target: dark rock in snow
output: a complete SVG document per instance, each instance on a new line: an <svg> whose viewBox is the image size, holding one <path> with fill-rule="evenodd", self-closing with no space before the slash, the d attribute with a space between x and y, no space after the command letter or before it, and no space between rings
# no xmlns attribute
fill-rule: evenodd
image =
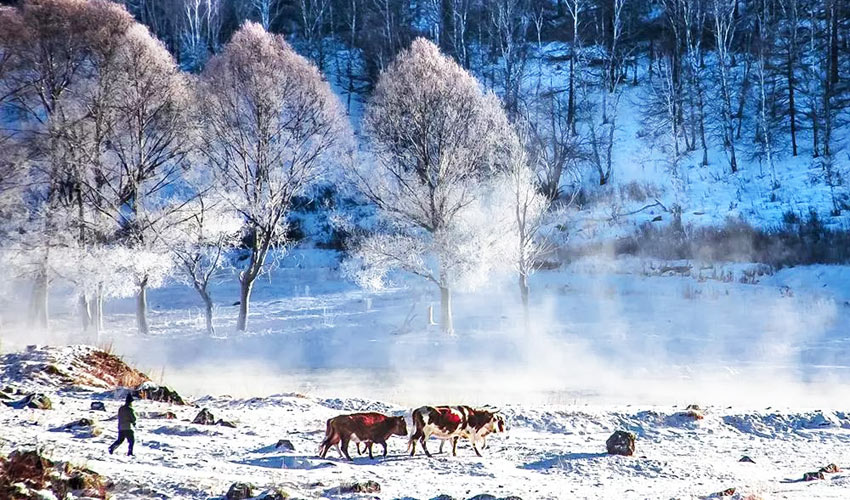
<svg viewBox="0 0 850 500"><path fill-rule="evenodd" d="M186 404L182 397L175 391L165 386L159 386L151 382L145 382L132 391L131 393L135 399L142 399L179 405L184 405Z"/></svg>
<svg viewBox="0 0 850 500"><path fill-rule="evenodd" d="M92 420L87 418L82 418L71 422L61 427L64 429L70 429L79 428L92 427L94 424Z"/></svg>
<svg viewBox="0 0 850 500"><path fill-rule="evenodd" d="M756 463L751 457L744 455L737 461L740 462L752 463L754 464Z"/></svg>
<svg viewBox="0 0 850 500"><path fill-rule="evenodd" d="M496 499L498 498L493 495L489 494L480 494L473 497L468 498L467 500L498 500Z"/></svg>
<svg viewBox="0 0 850 500"><path fill-rule="evenodd" d="M226 500L244 500L253 497L253 486L247 483L236 482L232 484L229 489L225 497Z"/></svg>
<svg viewBox="0 0 850 500"><path fill-rule="evenodd" d="M819 471L817 472L808 472L803 475L802 481L808 481L821 480L825 479L825 476L823 472Z"/></svg>
<svg viewBox="0 0 850 500"><path fill-rule="evenodd" d="M51 430L55 432L68 432L72 433L79 438L90 438L99 436L102 434L102 430L98 427L92 419L86 418L82 418L52 429Z"/></svg>
<svg viewBox="0 0 850 500"><path fill-rule="evenodd" d="M236 424L230 421L219 419L216 423L216 425L232 428L236 428Z"/></svg>
<svg viewBox="0 0 850 500"><path fill-rule="evenodd" d="M340 487L340 493L378 493L382 490L380 486L376 481L368 480L364 482L358 482L346 485Z"/></svg>
<svg viewBox="0 0 850 500"><path fill-rule="evenodd" d="M636 435L634 433L623 431L615 431L606 441L606 446L608 454L616 455L629 456L634 455Z"/></svg>
<svg viewBox="0 0 850 500"><path fill-rule="evenodd" d="M294 445L292 444L290 440L284 439L280 439L275 445L275 449L281 449L285 451L295 451Z"/></svg>
<svg viewBox="0 0 850 500"><path fill-rule="evenodd" d="M441 494L429 500L455 500L455 498L449 495L445 494Z"/></svg>
<svg viewBox="0 0 850 500"><path fill-rule="evenodd" d="M704 418L703 410L699 406L695 404L689 404L681 415L691 418L695 420L700 420Z"/></svg>
<svg viewBox="0 0 850 500"><path fill-rule="evenodd" d="M107 411L103 402L95 401L90 404L90 410L95 411Z"/></svg>
<svg viewBox="0 0 850 500"><path fill-rule="evenodd" d="M822 468L818 471L820 472L825 473L836 473L841 472L841 469L835 464L830 464Z"/></svg>
<svg viewBox="0 0 850 500"><path fill-rule="evenodd" d="M286 500L290 498L289 493L277 488L271 490L260 494L257 498L257 500Z"/></svg>
<svg viewBox="0 0 850 500"><path fill-rule="evenodd" d="M16 409L22 409L26 408L48 410L52 409L52 402L46 395L37 393L27 395L20 400L12 402L4 402L5 405Z"/></svg>
<svg viewBox="0 0 850 500"><path fill-rule="evenodd" d="M215 425L216 421L215 417L213 415L207 408L203 408L196 416L193 421L194 424L209 425Z"/></svg>
<svg viewBox="0 0 850 500"><path fill-rule="evenodd" d="M164 412L152 412L145 414L145 418L154 419L161 419L174 420L178 418L175 413L168 411Z"/></svg>

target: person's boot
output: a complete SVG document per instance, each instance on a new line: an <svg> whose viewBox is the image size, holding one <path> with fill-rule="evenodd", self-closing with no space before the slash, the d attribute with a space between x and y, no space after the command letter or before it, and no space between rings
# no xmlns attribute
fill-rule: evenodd
<svg viewBox="0 0 850 500"><path fill-rule="evenodd" d="M113 446L109 446L108 450L110 455L112 455L114 452L114 448Z"/></svg>

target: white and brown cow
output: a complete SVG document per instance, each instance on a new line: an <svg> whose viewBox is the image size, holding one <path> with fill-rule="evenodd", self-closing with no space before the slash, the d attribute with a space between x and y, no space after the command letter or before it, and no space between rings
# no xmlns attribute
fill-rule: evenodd
<svg viewBox="0 0 850 500"><path fill-rule="evenodd" d="M468 438L477 456L481 456L477 446L478 441L484 443L487 435L494 432L505 432L505 421L503 416L497 411L478 409L467 406L424 406L413 411L413 417L414 431L409 440L408 445L411 456L415 454L416 442L418 440L427 456L431 456L425 443L429 437L433 436L443 441L452 440L452 452L455 457L458 438Z"/></svg>

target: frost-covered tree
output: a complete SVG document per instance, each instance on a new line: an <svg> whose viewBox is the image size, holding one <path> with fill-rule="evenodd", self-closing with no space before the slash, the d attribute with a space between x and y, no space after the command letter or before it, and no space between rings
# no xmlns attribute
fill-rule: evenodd
<svg viewBox="0 0 850 500"><path fill-rule="evenodd" d="M0 52L7 61L11 58L15 62L0 79L0 95L4 96L3 115L14 119L15 141L24 148L30 174L26 210L18 232L18 249L30 264L21 268L34 280L30 309L31 322L46 327L48 318L47 301L48 289L51 278L51 250L62 244L60 236L71 230L82 228L81 221L69 219L66 212L79 204L81 197L79 166L82 156L68 147L65 128L57 124L65 123L69 91L79 80L88 78L95 60L107 50L132 21L123 8L111 2L72 0L32 0L15 8L1 9L0 20L4 34L0 39Z"/></svg>
<svg viewBox="0 0 850 500"><path fill-rule="evenodd" d="M737 25L737 3L733 0L713 0L713 27L717 60L716 64L719 93L720 120L718 125L724 148L727 154L731 172L736 173L738 169L736 150L736 137L734 124L735 116L732 106L733 93L732 68L732 51Z"/></svg>
<svg viewBox="0 0 850 500"><path fill-rule="evenodd" d="M283 248L287 242L286 221L294 196L299 195L322 174L326 166L338 160L350 145L350 129L338 100L315 66L294 52L282 36L269 34L258 24L249 22L244 24L219 55L211 59L202 76L202 94L204 101L204 130L202 150L215 172L218 188L232 208L245 220L245 238L250 254L246 266L240 274L240 310L237 325L238 330L246 330L251 291L256 278L263 272L267 257L274 246Z"/></svg>
<svg viewBox="0 0 850 500"><path fill-rule="evenodd" d="M219 272L229 267L228 252L238 246L242 227L242 219L213 191L204 189L190 202L171 215L176 219L168 228L164 237L169 243L168 247L173 256L179 271L177 279L193 288L203 300L207 333L211 336L215 334L213 319L213 302L210 287Z"/></svg>
<svg viewBox="0 0 850 500"><path fill-rule="evenodd" d="M147 333L147 288L162 281L144 272L151 268L156 275L163 266L159 263L167 253L163 243L157 240L170 209L167 201L174 193L174 185L180 181L187 155L193 144L193 128L189 120L193 97L186 79L167 50L142 25L132 25L124 35L122 45L116 55L115 89L112 93L111 105L114 109L114 123L109 132L106 157L88 186L92 193L91 199L97 211L113 223L115 241L149 256L141 260L142 264L126 267L140 272L133 277L137 287L137 322L140 333ZM150 255L160 256L154 260Z"/></svg>
<svg viewBox="0 0 850 500"><path fill-rule="evenodd" d="M500 199L498 206L508 214L507 232L503 234L509 242L506 253L509 261L517 274L521 300L526 320L528 319L528 310L529 292L528 279L536 270L541 256L546 250L546 246L542 243L540 235L550 203L548 198L540 191L523 139L528 134L522 133L514 136L507 142L508 158L505 170L498 179Z"/></svg>
<svg viewBox="0 0 850 500"><path fill-rule="evenodd" d="M362 265L362 272L356 273L362 283L379 285L388 269L399 269L427 279L439 287L441 294L441 326L444 332L452 332L451 291L462 277L478 267L487 249L478 244L480 233L467 217L467 211L481 198L483 181L498 168L501 144L509 134L509 125L497 96L483 92L476 80L451 59L441 54L436 45L424 39L417 39L381 75L364 117L364 129L376 162L359 164L353 171L354 180L362 193L377 206L388 227L388 231L365 238L356 253Z"/></svg>

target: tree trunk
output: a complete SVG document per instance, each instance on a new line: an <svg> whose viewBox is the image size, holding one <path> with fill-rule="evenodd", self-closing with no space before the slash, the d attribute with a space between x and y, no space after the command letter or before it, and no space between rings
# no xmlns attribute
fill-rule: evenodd
<svg viewBox="0 0 850 500"><path fill-rule="evenodd" d="M797 138L796 115L795 97L794 88L795 83L794 78L793 63L792 56L789 48L789 53L786 68L787 83L788 87L790 130L792 149L792 155L797 157Z"/></svg>
<svg viewBox="0 0 850 500"><path fill-rule="evenodd" d="M519 285L520 291L523 310L523 315L526 331L529 327L529 295L528 278L525 274L521 273L519 275Z"/></svg>
<svg viewBox="0 0 850 500"><path fill-rule="evenodd" d="M440 323L442 332L450 335L454 334L451 303L451 292L450 288L440 286L441 298L441 319Z"/></svg>
<svg viewBox="0 0 850 500"><path fill-rule="evenodd" d="M84 332L88 332L92 324L92 315L91 311L90 302L86 293L80 293L78 300L78 305L80 313L82 327Z"/></svg>
<svg viewBox="0 0 850 500"><path fill-rule="evenodd" d="M137 304L136 315L138 331L141 334L145 335L149 334L149 328L147 320L147 297L146 295L148 280L146 276L140 284L137 296Z"/></svg>
<svg viewBox="0 0 850 500"><path fill-rule="evenodd" d="M92 321L95 333L99 336L103 328L103 297L104 293L103 288L103 284L99 282L95 297L94 309Z"/></svg>
<svg viewBox="0 0 850 500"><path fill-rule="evenodd" d="M246 331L247 325L247 319L249 312L249 302L254 280L255 279L246 273L240 281L240 308L237 323L237 330L242 331Z"/></svg>
<svg viewBox="0 0 850 500"><path fill-rule="evenodd" d="M210 296L205 292L202 295L205 305L205 312L206 326L207 334L211 336L215 336L215 331L213 323L213 303Z"/></svg>
<svg viewBox="0 0 850 500"><path fill-rule="evenodd" d="M48 328L48 282L46 269L42 268L38 273L35 279L32 292L30 308L30 324L37 327Z"/></svg>

